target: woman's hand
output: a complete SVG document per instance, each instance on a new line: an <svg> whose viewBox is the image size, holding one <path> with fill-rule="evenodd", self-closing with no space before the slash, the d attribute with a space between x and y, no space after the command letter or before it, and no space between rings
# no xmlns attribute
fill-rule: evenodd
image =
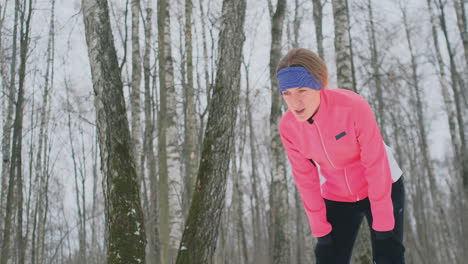
<svg viewBox="0 0 468 264"><path fill-rule="evenodd" d="M317 264L331 264L335 263L335 256L336 254L333 239L332 232L330 232L330 233L322 237L318 237L317 240L317 244L315 249L316 261Z"/></svg>
<svg viewBox="0 0 468 264"><path fill-rule="evenodd" d="M404 263L404 254L405 248L396 236L393 231L375 231L374 229L375 235L376 264L400 264Z"/></svg>

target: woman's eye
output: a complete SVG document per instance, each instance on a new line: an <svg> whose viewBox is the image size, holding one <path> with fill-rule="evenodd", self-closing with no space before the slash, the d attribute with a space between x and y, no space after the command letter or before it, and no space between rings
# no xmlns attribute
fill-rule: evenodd
<svg viewBox="0 0 468 264"><path fill-rule="evenodd" d="M301 93L307 92L306 91L304 88L303 90L299 90L300 94Z"/></svg>

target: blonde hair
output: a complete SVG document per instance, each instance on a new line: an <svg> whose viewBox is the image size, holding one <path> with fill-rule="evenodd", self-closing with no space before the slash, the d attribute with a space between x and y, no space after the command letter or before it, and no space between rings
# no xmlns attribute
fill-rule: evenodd
<svg viewBox="0 0 468 264"><path fill-rule="evenodd" d="M278 64L276 71L277 72L284 68L292 66L301 66L307 69L312 75L316 79L321 82L323 89L327 89L328 81L328 72L327 67L324 61L315 53L309 50L302 48L294 48L289 51L286 55L282 57Z"/></svg>

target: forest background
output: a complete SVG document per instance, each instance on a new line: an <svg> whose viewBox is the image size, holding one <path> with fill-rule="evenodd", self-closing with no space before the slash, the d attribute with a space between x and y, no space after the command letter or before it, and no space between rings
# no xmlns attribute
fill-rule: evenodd
<svg viewBox="0 0 468 264"><path fill-rule="evenodd" d="M466 140L468 105L468 38L465 0L249 0L68 0L0 0L0 92L1 112L0 263L142 263L207 263L314 263L314 242L277 130L278 119L286 109L280 98L274 73L279 58L294 46L308 48L322 56L330 68L330 89L338 87L356 91L370 102L386 143L391 147L404 174L406 188L405 233L407 263L461 263L468 258L468 150ZM353 263L372 263L367 223L363 222L353 257ZM118 223L127 225L118 230Z"/></svg>

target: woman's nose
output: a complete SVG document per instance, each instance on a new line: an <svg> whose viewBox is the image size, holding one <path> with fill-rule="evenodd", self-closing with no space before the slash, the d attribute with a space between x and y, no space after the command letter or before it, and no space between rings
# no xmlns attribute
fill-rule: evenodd
<svg viewBox="0 0 468 264"><path fill-rule="evenodd" d="M293 106L298 107L296 106L301 106L302 104L302 98L298 95L293 95L292 98L291 102Z"/></svg>

